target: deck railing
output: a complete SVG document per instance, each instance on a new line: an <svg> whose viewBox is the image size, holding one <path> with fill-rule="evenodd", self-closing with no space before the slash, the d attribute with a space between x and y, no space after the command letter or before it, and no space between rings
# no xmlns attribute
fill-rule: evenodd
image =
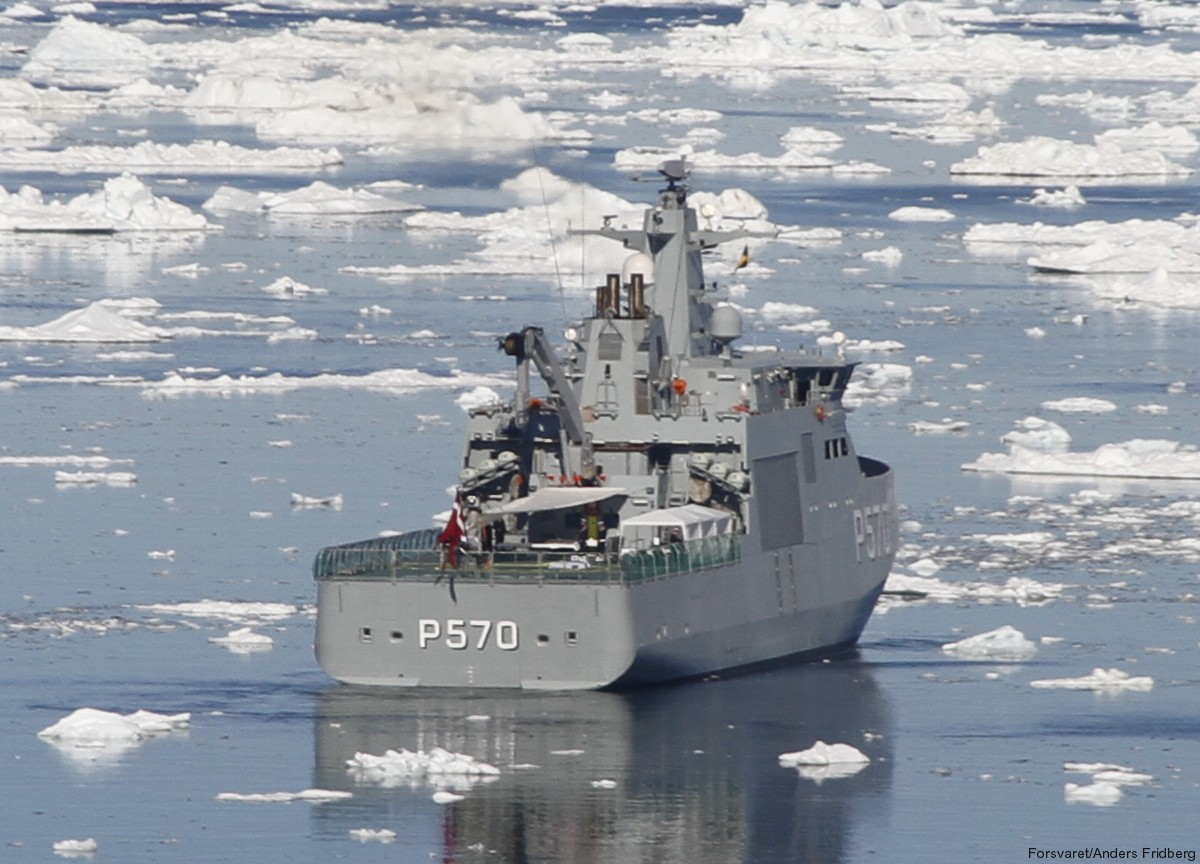
<svg viewBox="0 0 1200 864"><path fill-rule="evenodd" d="M639 551L576 552L553 550L521 550L501 549L490 552L458 551L457 566L451 566L444 551L436 545L437 531L427 530L324 548L317 555L312 568L315 580L432 581L453 575L457 579L483 580L490 583L511 582L565 582L636 583L731 564L740 560L739 536L730 534L666 544Z"/></svg>

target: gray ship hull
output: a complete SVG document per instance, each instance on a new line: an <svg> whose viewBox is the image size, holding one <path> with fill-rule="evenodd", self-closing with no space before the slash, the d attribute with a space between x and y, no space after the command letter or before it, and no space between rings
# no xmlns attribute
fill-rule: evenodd
<svg viewBox="0 0 1200 864"><path fill-rule="evenodd" d="M558 352L540 327L527 326L500 339L500 348L516 362L515 396L469 410L463 461L446 527L326 547L313 562L318 591L316 657L330 676L353 685L572 689L634 686L837 652L858 640L890 570L898 528L892 474L885 463L856 454L842 401L855 367L837 344L831 352L737 350L742 314L703 277L704 253L751 235L742 228L714 231L687 202L687 163L670 159L659 168L666 184L637 229L609 217L593 233L631 250L620 272L606 274L592 309ZM533 390L535 370L545 391Z"/></svg>
<svg viewBox="0 0 1200 864"><path fill-rule="evenodd" d="M455 572L452 595L449 571L396 569L318 581L318 617L315 650L320 665L336 680L358 685L578 689L633 686L696 677L774 662L827 656L854 644L866 624L891 566L896 518L890 471L863 480L858 495L845 500L847 528L826 541L760 551L755 534L743 538L738 561L634 580L620 571L596 569L505 572L467 567ZM878 543L869 550L862 548L862 530L850 530L863 511L877 513Z"/></svg>

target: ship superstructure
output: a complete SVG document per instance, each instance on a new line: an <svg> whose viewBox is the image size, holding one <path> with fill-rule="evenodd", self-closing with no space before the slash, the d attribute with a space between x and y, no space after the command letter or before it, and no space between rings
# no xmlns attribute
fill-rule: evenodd
<svg viewBox="0 0 1200 864"><path fill-rule="evenodd" d="M429 529L322 549L313 567L318 586L317 658L336 679L356 684L576 689L641 684L836 652L856 642L882 588L894 555L897 522L892 473L886 464L854 452L841 399L855 367L838 352L738 351L742 318L734 306L716 301L716 285L704 282L702 253L744 234L700 229L687 199L687 165L675 160L660 168L667 184L637 230L605 224L591 233L618 241L632 251L621 273L610 274L595 292L594 308L557 352L541 328L529 326L505 336L501 347L517 362L514 400L471 411L456 504L446 530Z"/></svg>

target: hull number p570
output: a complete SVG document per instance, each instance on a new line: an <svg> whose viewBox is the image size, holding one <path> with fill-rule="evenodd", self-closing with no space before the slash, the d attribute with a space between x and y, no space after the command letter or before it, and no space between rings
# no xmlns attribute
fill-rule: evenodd
<svg viewBox="0 0 1200 864"><path fill-rule="evenodd" d="M853 524L855 539L856 560L862 562L864 555L870 561L892 552L893 538L889 529L889 511L882 504L853 510Z"/></svg>
<svg viewBox="0 0 1200 864"><path fill-rule="evenodd" d="M435 643L456 650L465 650L469 648L482 651L490 646L500 650L511 651L518 649L519 637L517 624L510 620L495 621L484 619L448 619L444 620L423 618L418 620L418 645L422 650Z"/></svg>

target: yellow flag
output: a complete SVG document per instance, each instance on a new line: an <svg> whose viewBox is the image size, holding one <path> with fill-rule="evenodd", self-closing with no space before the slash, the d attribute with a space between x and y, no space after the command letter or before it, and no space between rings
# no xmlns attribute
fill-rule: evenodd
<svg viewBox="0 0 1200 864"><path fill-rule="evenodd" d="M751 260L748 245L745 245L737 262L734 268L734 272L747 266Z"/></svg>

